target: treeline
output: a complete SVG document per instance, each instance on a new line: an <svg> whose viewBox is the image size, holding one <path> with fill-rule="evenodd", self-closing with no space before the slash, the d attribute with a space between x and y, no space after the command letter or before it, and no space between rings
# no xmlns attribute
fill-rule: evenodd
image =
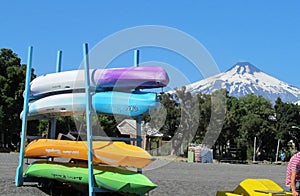
<svg viewBox="0 0 300 196"><path fill-rule="evenodd" d="M192 142L208 145L214 149L216 158L225 159L229 157L228 149L232 148L237 149L241 149L244 153L245 159L251 160L253 156L254 144L254 138L256 138L256 160L263 160L274 161L278 142L280 139L280 152L284 151L288 158L299 148L300 124L300 108L297 104L289 103L284 103L279 97L273 106L269 100L263 97L252 94L239 98L229 96L227 91L223 89L214 92L212 95L200 94L193 96L188 92L184 92L186 89L178 89L175 95L165 94L160 95L161 102L167 111L167 115L165 122L160 131L165 134L173 137L180 126L187 127L183 130L193 134ZM197 120L189 117L188 122L182 121L180 113L182 112L182 107L190 108L197 107L199 112ZM193 100L197 100L197 104L188 106L182 106L182 98L177 94L185 94L186 97L193 97ZM197 124L196 130L192 130L188 127L193 127L193 124ZM208 137L213 137L209 141ZM195 110L191 112L195 114ZM236 157L238 160L240 157Z"/></svg>
<svg viewBox="0 0 300 196"><path fill-rule="evenodd" d="M21 64L21 59L11 50L2 48L0 52L0 147L6 147L14 149L19 140L19 136L21 129L21 125L20 114L22 110L23 106L23 94L25 81L26 71L26 65ZM32 78L36 77L33 70Z"/></svg>
<svg viewBox="0 0 300 196"><path fill-rule="evenodd" d="M159 97L161 105L160 109L151 110L149 114L143 115L143 120L149 123L149 127L157 129L164 134L166 140L168 137L172 142L173 149L172 154L180 154L180 149L183 145L185 149L192 142L200 144L204 144L214 149L216 158L223 159L233 155L228 154L230 148L241 149L245 154L235 156L243 156L247 159L252 159L254 138L256 138L257 143L256 150L257 159L266 160L275 160L276 149L278 140L280 140L280 151L284 150L288 157L291 156L298 147L300 135L300 107L296 104L282 102L279 97L274 104L262 97L251 94L247 96L239 98L229 96L225 89L215 91L212 95L204 94L193 95L184 88L180 88L171 94L165 93L160 93ZM9 49L1 49L0 56L0 147L8 147L15 150L20 139L21 124L20 115L23 108L23 96L26 67L21 64L20 58ZM98 133L103 132L110 136L120 136L116 127L119 122L126 117L118 117L107 115L98 115L92 119L96 122L93 128ZM78 131L79 126L84 132L84 117L58 117L57 129L65 133L72 131ZM48 130L51 125L46 121L30 121L28 129L28 135L36 135L47 134ZM32 78L36 77L33 71Z"/></svg>

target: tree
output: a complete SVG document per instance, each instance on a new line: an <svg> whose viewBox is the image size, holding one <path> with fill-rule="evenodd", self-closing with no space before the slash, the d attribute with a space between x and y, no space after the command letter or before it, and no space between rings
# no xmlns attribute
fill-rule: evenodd
<svg viewBox="0 0 300 196"><path fill-rule="evenodd" d="M186 88L182 87L181 89L176 89L176 93L175 97L177 102L180 103L180 123L172 139L172 154L180 154L183 152L180 152L180 148L186 149L188 145L193 139L195 135L198 128L200 114L199 109L199 104L198 97L194 95L193 96L190 92L186 92Z"/></svg>
<svg viewBox="0 0 300 196"><path fill-rule="evenodd" d="M213 92L211 96L211 103L209 123L207 129L207 131L203 140L203 144L208 147L210 148L214 148L222 130L223 125L225 116L226 114L226 97L227 93L226 89L221 89Z"/></svg>
<svg viewBox="0 0 300 196"><path fill-rule="evenodd" d="M143 116L144 121L149 123L149 127L157 129L166 136L170 136L173 137L175 132L178 128L180 120L180 113L179 104L174 97L174 96L168 93L160 93L158 97L161 105L162 106L151 111L151 115L147 114Z"/></svg>
<svg viewBox="0 0 300 196"><path fill-rule="evenodd" d="M98 126L98 131L99 135L104 136L114 137L118 137L121 136L117 128L117 122L114 116L113 115L109 115L100 114L96 115L98 116L99 123L101 126L102 127ZM96 123L97 125L99 124L97 123Z"/></svg>
<svg viewBox="0 0 300 196"><path fill-rule="evenodd" d="M199 122L196 134L195 135L193 142L198 143L196 144L201 144L204 138L207 131L207 128L209 124L211 115L211 95L205 94L198 94L197 97L198 97L199 107Z"/></svg>
<svg viewBox="0 0 300 196"><path fill-rule="evenodd" d="M153 111L151 115L144 115L144 120L149 123L150 127L157 129L166 136L172 138L172 149L171 154L177 155L182 153L180 149L187 147L188 143L192 141L195 134L197 130L199 121L199 106L198 97L194 96L184 88L176 89L176 93L172 94L166 93L162 93L158 96L162 107L159 108Z"/></svg>
<svg viewBox="0 0 300 196"><path fill-rule="evenodd" d="M226 112L222 130L216 143L215 149L215 153L217 153L213 156L220 158L219 159L227 158L231 158L231 154L228 154L228 147L233 148L237 148L236 139L239 135L238 129L239 121L241 117L238 112L239 108L239 99L235 97L231 96L228 96L228 92L226 92ZM239 157L234 157L244 160L247 158L243 156ZM243 155L245 149L241 149L241 155ZM238 152L237 150L236 153Z"/></svg>
<svg viewBox="0 0 300 196"><path fill-rule="evenodd" d="M0 104L0 113L1 135L4 135L5 145L9 145L13 149L16 145L17 141L18 143L21 126L20 114L23 108L23 93L25 85L26 71L26 66L21 64L21 59L11 50L2 48L0 52ZM32 74L32 78L35 77L33 69Z"/></svg>
<svg viewBox="0 0 300 196"><path fill-rule="evenodd" d="M299 128L300 122L300 114L299 116L300 109L298 105L291 103L285 103L279 98L278 98L275 103L274 110L275 108L276 126L276 138L281 140L281 144L284 148L288 148L289 144L289 140L290 142L292 139L295 144L299 144L300 140L299 138L300 136L300 132ZM293 152L288 151L287 154L288 157L292 155Z"/></svg>
<svg viewBox="0 0 300 196"><path fill-rule="evenodd" d="M235 97L230 96L230 98L227 94L226 103L227 108L226 113L226 115L224 120L224 124L221 135L220 136L218 142L219 144L234 143L235 138L238 136L238 128L239 120L241 117L237 111L239 110L239 100Z"/></svg>
<svg viewBox="0 0 300 196"><path fill-rule="evenodd" d="M276 145L277 143L275 139L275 130L273 124L273 122L270 117L275 113L270 102L261 96L256 96L250 93L250 95L240 98L239 101L240 106L238 111L241 118L240 117L238 128L239 135L236 139L236 143L241 147L246 147L248 150L248 158L252 157L253 149L253 145L254 137L258 138L257 139L258 143L257 153L261 154L261 159L265 159L269 157L274 157L275 153Z"/></svg>

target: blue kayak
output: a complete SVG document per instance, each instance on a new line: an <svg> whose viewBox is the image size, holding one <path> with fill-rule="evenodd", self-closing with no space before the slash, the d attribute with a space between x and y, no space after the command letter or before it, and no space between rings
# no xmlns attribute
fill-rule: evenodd
<svg viewBox="0 0 300 196"><path fill-rule="evenodd" d="M132 116L137 116L149 111L150 107L159 107L159 102L156 93L140 92L134 92L130 93L109 91L110 92L97 92L92 95L92 108L95 112L99 113L112 114ZM29 116L48 115L52 115L67 116L85 113L86 109L86 102L85 93L66 93L64 94L59 94L50 96L35 100L29 102Z"/></svg>

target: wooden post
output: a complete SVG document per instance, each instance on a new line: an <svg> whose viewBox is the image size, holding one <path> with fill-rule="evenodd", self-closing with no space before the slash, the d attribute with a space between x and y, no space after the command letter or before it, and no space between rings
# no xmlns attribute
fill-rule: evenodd
<svg viewBox="0 0 300 196"><path fill-rule="evenodd" d="M278 141L276 153L275 163L277 163L278 159L279 149L280 143L280 139L278 139Z"/></svg>
<svg viewBox="0 0 300 196"><path fill-rule="evenodd" d="M253 162L255 162L255 160L256 154L255 156L256 152L256 137L254 137L254 141L253 154Z"/></svg>

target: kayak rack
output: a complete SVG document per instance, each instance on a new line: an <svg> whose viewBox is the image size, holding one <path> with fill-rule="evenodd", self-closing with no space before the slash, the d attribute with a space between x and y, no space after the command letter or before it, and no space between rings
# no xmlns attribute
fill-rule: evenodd
<svg viewBox="0 0 300 196"><path fill-rule="evenodd" d="M92 119L91 119L93 112L91 101L92 89L90 85L89 66L88 44L86 42L83 46L83 57L85 77L86 109L86 125L87 131L88 153L88 175L89 181L88 185L89 191L89 195L95 195L96 192L113 192L101 188L95 187L94 184L93 163L92 144L93 139L96 139L106 141L136 141L138 147L142 147L141 124L142 116L140 115L136 117L136 138L125 138L113 137L93 136L92 133ZM19 163L16 170L15 183L16 186L22 186L26 182L39 182L38 178L27 177L23 176L24 163L25 145L25 139L30 139L41 138L38 136L27 136L27 121L33 119L28 117L30 86L32 70L32 61L33 47L29 45L28 50L26 73L25 89L24 94L23 112L22 117L22 125L21 138L19 159ZM55 138L56 132L56 128L57 120L55 116L47 120L51 121L50 133L49 134L51 139ZM56 68L56 72L61 72L61 67L62 51L58 51L57 55ZM134 50L134 66L139 66L139 50ZM142 169L137 169L139 173L142 173Z"/></svg>

